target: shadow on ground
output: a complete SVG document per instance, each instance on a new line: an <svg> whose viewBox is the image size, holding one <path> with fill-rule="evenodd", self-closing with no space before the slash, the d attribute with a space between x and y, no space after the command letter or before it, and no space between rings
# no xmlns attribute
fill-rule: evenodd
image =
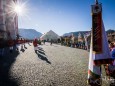
<svg viewBox="0 0 115 86"><path fill-rule="evenodd" d="M41 60L45 61L50 64L52 63L47 59L47 57L44 52L46 52L41 48L40 47L37 53L36 53Z"/></svg>
<svg viewBox="0 0 115 86"><path fill-rule="evenodd" d="M10 76L10 70L12 66L12 65L15 61L17 56L18 56L19 52L15 50L14 49L12 53L9 52L9 49L5 49L5 55L1 57L0 55L0 86L18 86L18 82L14 79L12 79L14 78Z"/></svg>
<svg viewBox="0 0 115 86"><path fill-rule="evenodd" d="M42 49L44 48L38 47L39 51L41 51L46 52Z"/></svg>
<svg viewBox="0 0 115 86"><path fill-rule="evenodd" d="M25 52L25 49L23 48L19 51Z"/></svg>

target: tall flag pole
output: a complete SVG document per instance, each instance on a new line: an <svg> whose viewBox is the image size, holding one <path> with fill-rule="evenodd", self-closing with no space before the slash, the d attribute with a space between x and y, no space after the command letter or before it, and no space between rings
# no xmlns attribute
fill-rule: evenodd
<svg viewBox="0 0 115 86"><path fill-rule="evenodd" d="M91 6L92 8L92 24L91 39L90 51L89 60L88 75L88 83L92 86L101 86L101 65L104 64L108 64L112 63L112 58L110 56L109 46L108 45L107 38L103 22L102 17L102 4L97 2L99 1L97 0L95 0L95 4Z"/></svg>
<svg viewBox="0 0 115 86"><path fill-rule="evenodd" d="M92 5L92 43L90 44L94 45L92 47L93 54L92 52L93 56L94 64L96 65L107 64L112 63L112 58L110 57L110 53L108 44L107 37L105 30L105 29L102 18L102 4L99 4L97 0L96 0L96 4L94 5Z"/></svg>
<svg viewBox="0 0 115 86"><path fill-rule="evenodd" d="M96 4L98 4L98 0L95 0Z"/></svg>

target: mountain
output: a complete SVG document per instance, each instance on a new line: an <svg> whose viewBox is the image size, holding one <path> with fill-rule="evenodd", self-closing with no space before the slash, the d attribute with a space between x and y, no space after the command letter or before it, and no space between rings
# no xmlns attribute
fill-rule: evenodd
<svg viewBox="0 0 115 86"><path fill-rule="evenodd" d="M40 38L42 34L42 33L35 31L37 30L31 29L26 29L20 28L19 31L19 35L23 37L23 38L30 39L34 39L36 36L36 38Z"/></svg>
<svg viewBox="0 0 115 86"><path fill-rule="evenodd" d="M80 32L82 37L84 34L91 32L89 31L78 31L76 32L72 32L63 34L63 36L71 36L72 34L76 37L78 37L78 35Z"/></svg>
<svg viewBox="0 0 115 86"><path fill-rule="evenodd" d="M71 32L63 34L63 36L71 36L72 34L76 37L78 37L78 35L80 32L82 36L85 34L91 32L89 31L79 31L75 32ZM114 33L115 31L115 30L110 29L106 31L107 34L112 33Z"/></svg>

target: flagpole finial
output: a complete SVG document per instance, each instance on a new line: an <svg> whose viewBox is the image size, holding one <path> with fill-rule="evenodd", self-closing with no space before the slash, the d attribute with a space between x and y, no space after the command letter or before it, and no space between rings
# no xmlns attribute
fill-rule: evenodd
<svg viewBox="0 0 115 86"><path fill-rule="evenodd" d="M95 0L95 3L98 4L98 0Z"/></svg>

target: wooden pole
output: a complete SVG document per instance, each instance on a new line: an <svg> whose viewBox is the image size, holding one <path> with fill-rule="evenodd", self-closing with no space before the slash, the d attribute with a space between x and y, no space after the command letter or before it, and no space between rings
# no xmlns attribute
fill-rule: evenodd
<svg viewBox="0 0 115 86"><path fill-rule="evenodd" d="M95 3L98 4L98 0L95 0Z"/></svg>

